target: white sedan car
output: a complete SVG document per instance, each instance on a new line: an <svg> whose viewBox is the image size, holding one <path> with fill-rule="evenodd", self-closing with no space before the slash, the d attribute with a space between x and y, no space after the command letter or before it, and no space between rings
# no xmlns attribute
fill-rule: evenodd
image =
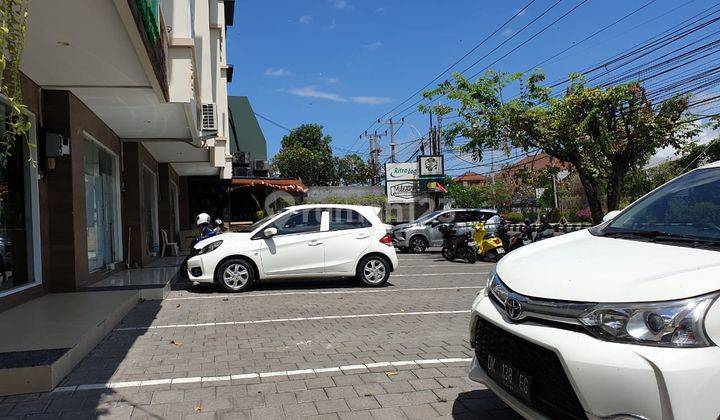
<svg viewBox="0 0 720 420"><path fill-rule="evenodd" d="M217 283L228 292L238 292L246 290L257 280L281 278L355 277L367 286L380 286L386 283L391 272L397 268L398 262L391 238L379 217L377 208L361 206L327 205L304 205L289 207L277 214L269 216L247 227L241 232L227 233L204 240L195 245L195 255L187 260L189 280L200 283Z"/></svg>
<svg viewBox="0 0 720 420"><path fill-rule="evenodd" d="M518 249L499 262L486 287L473 303L470 338L475 354L469 378L484 383L514 409L527 418L658 419L716 419L720 414L720 209L720 162L690 172L665 184L594 228L550 239Z"/></svg>

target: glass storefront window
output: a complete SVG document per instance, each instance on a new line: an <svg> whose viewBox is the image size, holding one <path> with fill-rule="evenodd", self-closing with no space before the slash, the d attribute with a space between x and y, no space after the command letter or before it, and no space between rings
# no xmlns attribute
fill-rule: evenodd
<svg viewBox="0 0 720 420"><path fill-rule="evenodd" d="M89 271L99 270L116 261L116 243L115 238L116 224L117 192L116 188L117 178L114 156L92 140L86 138L84 146L84 165L88 259Z"/></svg>
<svg viewBox="0 0 720 420"><path fill-rule="evenodd" d="M28 190L26 147L24 139L17 139L6 156L0 156L0 293L12 289L34 282L32 272L32 216L30 208L30 194ZM0 103L0 136L4 134L8 117L6 107Z"/></svg>

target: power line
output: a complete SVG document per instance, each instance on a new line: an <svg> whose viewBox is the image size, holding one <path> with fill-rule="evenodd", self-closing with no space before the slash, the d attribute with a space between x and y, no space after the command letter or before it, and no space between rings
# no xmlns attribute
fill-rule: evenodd
<svg viewBox="0 0 720 420"><path fill-rule="evenodd" d="M533 4L536 0L531 0L522 7L522 8L518 10L509 18L462 56L446 68L440 73L422 87L409 96L390 110L378 118L377 120L383 119L421 92L474 52L481 46L517 17L523 15L529 6ZM373 128L377 121L374 121L365 131L367 131ZM562 0L558 0L559 4ZM351 147L354 148L355 144Z"/></svg>

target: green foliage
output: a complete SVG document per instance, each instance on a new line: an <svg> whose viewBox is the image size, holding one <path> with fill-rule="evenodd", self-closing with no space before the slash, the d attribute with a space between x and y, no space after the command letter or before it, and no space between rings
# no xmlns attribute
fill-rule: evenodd
<svg viewBox="0 0 720 420"><path fill-rule="evenodd" d="M305 202L308 204L335 204L358 205L367 206L382 207L387 204L387 198L385 195L367 194L362 196L352 197L344 197L332 196L320 201L314 200L309 200Z"/></svg>
<svg viewBox="0 0 720 420"><path fill-rule="evenodd" d="M595 222L599 222L604 213L600 196L605 189L605 206L610 210L618 208L623 183L628 172L645 164L656 149L669 146L682 148L699 130L685 115L688 105L688 96L676 96L656 106L648 99L644 88L637 81L605 88L589 86L579 77L571 75L571 83L563 97L550 96L550 90L540 85L545 77L538 73L531 75L525 82L521 82L521 75L488 71L475 82L470 81L460 74L454 74L454 80L444 82L434 90L425 93L425 98L432 99L439 95L445 95L458 104L455 110L460 119L447 130L447 137L461 136L470 140L462 149L479 159L483 149L517 147L527 149L538 148L558 159L572 164L580 179ZM520 96L504 101L501 95L505 88L516 83L520 83ZM424 112L433 108L421 107Z"/></svg>
<svg viewBox="0 0 720 420"><path fill-rule="evenodd" d="M525 217L524 217L522 213L518 212L511 212L503 214L503 218L509 222L514 223L518 223L523 222Z"/></svg>
<svg viewBox="0 0 720 420"><path fill-rule="evenodd" d="M306 124L294 129L282 139L282 148L275 156L273 160L273 167L281 177L292 178L298 178L308 185L335 185L338 181L336 162L330 147L331 137L327 135L323 135L322 126L315 124Z"/></svg>
<svg viewBox="0 0 720 420"><path fill-rule="evenodd" d="M373 178L373 168L367 163L357 154L351 154L337 159L337 173L340 183L344 185L351 185L366 184Z"/></svg>
<svg viewBox="0 0 720 420"><path fill-rule="evenodd" d="M8 119L3 122L4 126L0 138L0 157L6 158L11 153L13 145L17 138L27 138L27 134L31 127L31 123L24 117L23 113L25 106L22 101L22 92L20 78L20 68L25 40L25 33L28 16L28 0L0 0L0 93L8 98L10 114ZM36 145L26 140L30 148Z"/></svg>
<svg viewBox="0 0 720 420"><path fill-rule="evenodd" d="M454 183L448 185L448 196L454 200L454 207L461 208L489 208L508 209L511 204L513 196L512 186L502 178L498 177L494 182L489 182L479 185L467 186L467 187Z"/></svg>

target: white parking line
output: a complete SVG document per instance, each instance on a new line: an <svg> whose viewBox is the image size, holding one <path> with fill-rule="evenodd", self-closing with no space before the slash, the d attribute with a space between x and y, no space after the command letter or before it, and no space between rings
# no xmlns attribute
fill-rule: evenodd
<svg viewBox="0 0 720 420"><path fill-rule="evenodd" d="M478 272L463 272L441 273L429 273L407 274L392 274L390 278L397 277L416 277L437 276L460 275L486 275L490 272L476 271Z"/></svg>
<svg viewBox="0 0 720 420"><path fill-rule="evenodd" d="M472 358L447 358L443 359L428 359L386 362L379 362L323 368L285 371L276 371L217 376L195 377L187 377L114 382L63 386L55 388L51 393L61 393L88 390L103 389L112 389L134 387L140 387L156 385L200 383L209 382L225 382L237 380L272 377L277 376L291 376L305 374L314 374L332 372L341 372L346 373L356 371L363 371L371 368L405 366L417 365L418 369L427 364L442 364L447 365L457 363L465 363L470 362Z"/></svg>
<svg viewBox="0 0 720 420"><path fill-rule="evenodd" d="M369 290L312 291L302 292L287 292L265 293L222 294L218 294L207 296L197 296L175 297L163 299L166 301L203 299L227 299L231 298L235 299L242 298L269 297L303 295L322 295L345 294L387 293L396 292L439 291L446 290L469 289L480 289L484 286L457 286L453 287L410 288L396 289L385 288Z"/></svg>
<svg viewBox="0 0 720 420"><path fill-rule="evenodd" d="M469 313L469 310L459 310L455 311L438 311L406 312L382 313L371 314L341 315L290 318L256 320L220 322L183 324L158 325L154 326L129 327L117 328L113 331L123 331L146 330L156 329L179 328L218 326L241 325L269 323L290 322L322 320L366 318L381 317L404 316L459 314Z"/></svg>

